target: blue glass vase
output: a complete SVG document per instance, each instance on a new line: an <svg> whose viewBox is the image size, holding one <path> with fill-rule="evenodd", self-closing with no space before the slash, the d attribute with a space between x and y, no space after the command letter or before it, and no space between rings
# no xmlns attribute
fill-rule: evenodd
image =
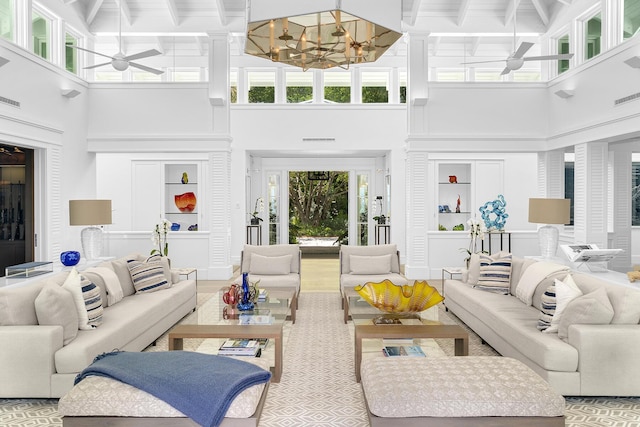
<svg viewBox="0 0 640 427"><path fill-rule="evenodd" d="M77 265L79 263L80 259L80 253L77 251L65 251L60 254L60 260L63 265L68 267Z"/></svg>
<svg viewBox="0 0 640 427"><path fill-rule="evenodd" d="M242 288L242 296L239 303L238 302L237 308L242 311L246 311L253 310L254 304L251 298L248 277L248 273L243 273Z"/></svg>

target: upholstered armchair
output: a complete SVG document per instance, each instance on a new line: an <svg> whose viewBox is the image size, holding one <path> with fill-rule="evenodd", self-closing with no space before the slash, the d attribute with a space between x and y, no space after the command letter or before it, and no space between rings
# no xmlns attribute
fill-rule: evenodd
<svg viewBox="0 0 640 427"><path fill-rule="evenodd" d="M301 281L300 277L301 253L299 245L295 244L284 244L280 245L267 245L263 246L249 245L245 245L241 255L241 273L249 273L249 280L253 282L260 280L258 288L281 287L290 287L296 289L296 295L299 293ZM242 284L242 274L235 279L233 283Z"/></svg>
<svg viewBox="0 0 640 427"><path fill-rule="evenodd" d="M402 274L400 270L400 259L399 252L395 244L389 244L385 245L363 246L342 245L340 249L340 292L344 296L344 288L351 288L369 282L379 282L388 279L396 285L403 285L408 284L408 280Z"/></svg>

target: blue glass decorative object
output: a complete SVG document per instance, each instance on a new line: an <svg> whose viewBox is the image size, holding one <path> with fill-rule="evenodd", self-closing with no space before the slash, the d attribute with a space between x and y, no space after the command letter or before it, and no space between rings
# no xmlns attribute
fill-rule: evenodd
<svg viewBox="0 0 640 427"><path fill-rule="evenodd" d="M181 226L179 223L172 223L170 228L172 232L173 231L179 231Z"/></svg>
<svg viewBox="0 0 640 427"><path fill-rule="evenodd" d="M248 278L248 273L243 273L242 288L242 295L238 304L237 307L240 311L244 311L253 310L254 304L252 300Z"/></svg>
<svg viewBox="0 0 640 427"><path fill-rule="evenodd" d="M74 266L78 264L80 260L80 253L77 251L65 251L60 254L60 260L63 265L69 267Z"/></svg>
<svg viewBox="0 0 640 427"><path fill-rule="evenodd" d="M492 231L496 230L500 231L504 230L507 219L509 215L505 212L506 202L503 195L499 194L496 200L487 202L481 207L479 209L482 218L488 231Z"/></svg>

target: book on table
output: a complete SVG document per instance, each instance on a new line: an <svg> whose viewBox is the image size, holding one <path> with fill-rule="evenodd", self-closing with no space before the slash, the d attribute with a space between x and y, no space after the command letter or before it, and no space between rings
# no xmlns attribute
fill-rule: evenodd
<svg viewBox="0 0 640 427"><path fill-rule="evenodd" d="M220 347L218 353L219 355L230 356L248 356L259 357L261 352L261 342L257 339L227 339Z"/></svg>
<svg viewBox="0 0 640 427"><path fill-rule="evenodd" d="M412 345L402 345L400 346L385 346L383 349L383 354L387 357L427 357L423 351L420 346Z"/></svg>

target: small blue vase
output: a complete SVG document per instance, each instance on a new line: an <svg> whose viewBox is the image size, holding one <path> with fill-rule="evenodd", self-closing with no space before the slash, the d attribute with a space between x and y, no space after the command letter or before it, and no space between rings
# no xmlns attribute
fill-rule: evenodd
<svg viewBox="0 0 640 427"><path fill-rule="evenodd" d="M241 311L246 311L253 310L255 304L251 301L250 294L248 278L248 273L243 273L242 292L242 297L240 301L236 307Z"/></svg>
<svg viewBox="0 0 640 427"><path fill-rule="evenodd" d="M80 259L80 253L77 251L65 251L60 254L60 260L63 265L68 267L77 265L79 263Z"/></svg>
<svg viewBox="0 0 640 427"><path fill-rule="evenodd" d="M181 226L179 223L172 223L170 228L172 232L173 231L179 231Z"/></svg>

